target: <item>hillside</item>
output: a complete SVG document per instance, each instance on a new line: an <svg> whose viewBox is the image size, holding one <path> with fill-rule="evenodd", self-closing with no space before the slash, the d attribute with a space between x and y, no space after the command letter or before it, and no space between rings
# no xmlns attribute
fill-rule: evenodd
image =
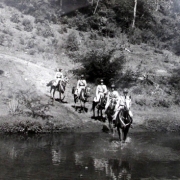
<svg viewBox="0 0 180 180"><path fill-rule="evenodd" d="M39 4L40 10L36 9L32 1L26 2L23 7L21 2L12 4L12 0L1 2L0 9L1 16L0 23L0 91L1 95L0 99L1 129L3 131L13 132L26 131L24 127L28 125L29 131L41 132L45 131L69 129L80 128L99 130L103 127L103 122L96 121L92 120L91 103L95 93L95 86L96 78L90 84L92 95L86 105L89 110L87 113L79 113L74 110L73 105L73 97L71 93L72 88L76 83L78 74L83 66L83 59L90 53L96 51L100 52L102 51L106 52L113 51L113 57L125 57L125 62L122 69L121 77L116 77L116 84L120 93L122 93L122 88L128 87L133 98L134 123L136 127L145 127L152 130L161 130L161 126L163 121L163 129L174 130L179 130L179 124L177 127L179 116L179 95L177 90L173 83L178 86L179 81L173 81L171 77L179 77L174 71L179 69L180 58L176 49L170 49L169 43L173 41L173 37L170 41L162 43L161 38L158 40L153 38L150 42L149 39L132 42L138 38L133 34L130 36L125 30L117 35L118 31L113 31L116 35L114 36L109 30L105 36L103 32L104 24L98 29L94 28L93 24L97 26L99 17L104 17L102 11L97 11L97 15L90 15L89 13L92 7L83 8L78 11L59 17L55 4L51 1ZM49 88L45 85L54 78L54 74L57 67L61 67L69 79L65 94L65 103L61 103L57 102L53 105L50 98ZM154 18L159 21L165 17L161 12L154 12ZM88 29L87 22L90 22L91 30ZM56 22L52 18L53 13L56 17ZM139 23L139 30L143 32L140 25ZM159 46L153 45L155 41ZM75 69L77 74L72 73ZM154 124L154 119L156 122L157 127ZM50 10L44 12L43 9ZM139 32L137 28L134 32ZM164 44L168 44L166 49ZM166 15L167 19L171 17ZM58 93L55 97L58 98Z"/></svg>

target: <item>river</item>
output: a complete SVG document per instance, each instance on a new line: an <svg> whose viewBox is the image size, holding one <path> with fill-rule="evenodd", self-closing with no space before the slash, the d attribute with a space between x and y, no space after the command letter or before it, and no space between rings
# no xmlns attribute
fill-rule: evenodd
<svg viewBox="0 0 180 180"><path fill-rule="evenodd" d="M126 143L122 144L118 141L117 136L113 137L107 133L100 132L98 133L64 133L52 135L36 135L32 136L12 135L0 135L0 180L13 180L11 179L21 180L76 180L80 179L85 180L101 180L134 179L176 179L180 178L180 135L172 133L167 134L150 132L146 133L142 132L137 134L137 132L129 134L128 138Z"/></svg>

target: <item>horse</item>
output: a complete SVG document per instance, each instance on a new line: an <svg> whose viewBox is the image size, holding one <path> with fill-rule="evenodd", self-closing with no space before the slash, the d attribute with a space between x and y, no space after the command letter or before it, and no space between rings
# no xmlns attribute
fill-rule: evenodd
<svg viewBox="0 0 180 180"><path fill-rule="evenodd" d="M132 123L132 119L129 114L130 104L131 103L130 100L126 100L126 102L120 109L114 122L114 123L113 125L112 118L113 113L114 115L112 107L113 107L114 109L115 105L110 108L112 109L112 110L111 114L107 114L107 116L109 123L110 129L114 130L113 131L113 136L115 132L115 128L117 129L119 137L119 140L125 142L127 137L128 131L129 133L129 128L130 128ZM114 129L113 127L114 125Z"/></svg>
<svg viewBox="0 0 180 180"><path fill-rule="evenodd" d="M54 103L55 98L54 98L56 90L57 91L59 92L59 100L62 102L64 100L65 96L62 98L61 99L61 94L64 94L66 86L66 85L69 81L70 80L66 77L64 77L64 79L59 81L57 85L55 87L54 84L55 80L50 81L47 85L48 86L50 86L50 95L53 90L52 100Z"/></svg>
<svg viewBox="0 0 180 180"><path fill-rule="evenodd" d="M96 117L95 114L95 108L97 108L97 115L99 119L99 116L102 120L103 116L103 112L102 114L103 110L104 108L105 110L105 106L107 101L107 96L100 96L100 100L97 102L93 101L92 103L93 117L91 118L95 118Z"/></svg>
<svg viewBox="0 0 180 180"><path fill-rule="evenodd" d="M77 111L77 107L76 104L78 101L79 100L81 105L80 108L81 110L85 111L86 107L85 109L85 104L88 100L88 99L90 96L90 87L86 86L85 89L81 89L79 96L78 97L75 93L75 89L76 90L74 86L72 89L72 93L74 96L74 101L75 105L74 106L76 111ZM83 102L83 106L82 104Z"/></svg>

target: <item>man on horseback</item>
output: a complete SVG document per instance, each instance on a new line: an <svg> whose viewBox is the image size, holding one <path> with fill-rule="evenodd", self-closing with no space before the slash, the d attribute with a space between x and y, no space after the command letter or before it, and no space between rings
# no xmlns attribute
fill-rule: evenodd
<svg viewBox="0 0 180 180"><path fill-rule="evenodd" d="M120 96L118 103L116 107L115 112L113 116L113 120L115 120L119 111L124 108L126 108L128 114L131 119L131 125L133 121L133 115L130 109L131 105L131 96L128 95L128 89L125 88L123 91L123 96ZM131 126L132 128L132 125Z"/></svg>
<svg viewBox="0 0 180 180"><path fill-rule="evenodd" d="M131 124L133 121L133 115L131 110L130 110L132 102L131 104L131 97L132 96L128 95L128 89L125 88L123 91L123 96L121 97L122 101L121 99L123 105L126 106L127 110L128 108L128 113L131 119Z"/></svg>
<svg viewBox="0 0 180 180"><path fill-rule="evenodd" d="M103 79L101 79L100 82L101 83L97 86L96 91L96 97L94 98L94 102L99 102L101 98L105 96L107 93L107 88L105 84L104 86Z"/></svg>
<svg viewBox="0 0 180 180"><path fill-rule="evenodd" d="M78 96L79 97L81 90L86 88L87 84L86 79L85 81L84 75L81 75L80 79L78 80L76 89L74 94Z"/></svg>
<svg viewBox="0 0 180 180"><path fill-rule="evenodd" d="M57 70L55 76L55 82L52 84L55 86L57 86L60 81L64 79L64 74L63 76L62 69L60 68L58 69Z"/></svg>
<svg viewBox="0 0 180 180"><path fill-rule="evenodd" d="M111 109L112 117L113 124L115 119L115 114L117 110L118 106L118 104L120 97L118 91L115 90L115 86L113 83L111 86L111 90L108 94L107 98L107 102L105 106L105 113L108 115L110 107L110 105L113 106L113 109Z"/></svg>

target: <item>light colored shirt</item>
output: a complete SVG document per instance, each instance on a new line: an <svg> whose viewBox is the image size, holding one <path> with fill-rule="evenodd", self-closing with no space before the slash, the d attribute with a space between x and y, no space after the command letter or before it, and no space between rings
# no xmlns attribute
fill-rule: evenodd
<svg viewBox="0 0 180 180"><path fill-rule="evenodd" d="M61 72L56 72L55 77L55 79L59 78L63 79L63 73Z"/></svg>
<svg viewBox="0 0 180 180"><path fill-rule="evenodd" d="M107 89L106 85L98 85L96 89L96 95L100 93L107 93Z"/></svg>
<svg viewBox="0 0 180 180"><path fill-rule="evenodd" d="M123 94L123 96L120 96L119 104L123 106L126 105L129 109L131 106L132 102L131 101L131 97L130 96L126 96L126 98Z"/></svg>
<svg viewBox="0 0 180 180"><path fill-rule="evenodd" d="M77 84L77 88L82 87L86 87L87 85L87 84L86 80L78 80Z"/></svg>

